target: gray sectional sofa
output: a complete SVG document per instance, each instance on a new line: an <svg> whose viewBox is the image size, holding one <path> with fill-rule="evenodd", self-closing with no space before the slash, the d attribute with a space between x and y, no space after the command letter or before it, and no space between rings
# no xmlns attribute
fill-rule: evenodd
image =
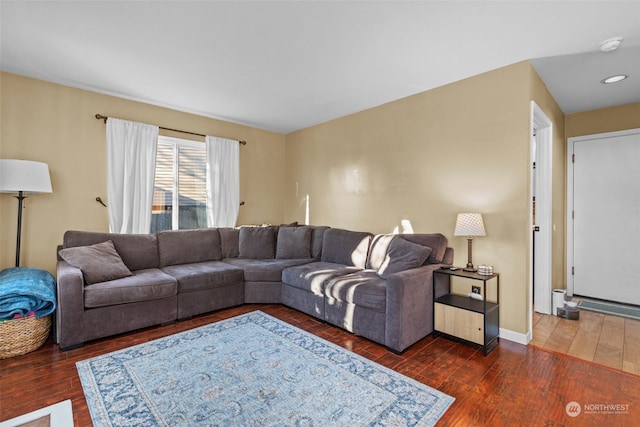
<svg viewBox="0 0 640 427"><path fill-rule="evenodd" d="M453 250L447 246L447 239L441 234L376 235L321 226L267 226L263 227L218 228L159 232L154 235L129 235L76 231L65 232L63 246L58 248L57 278L58 308L56 313L55 338L62 349L73 348L91 340L158 324L164 324L223 308L249 303L281 303L400 352L433 331L432 292L432 272L453 262Z"/></svg>

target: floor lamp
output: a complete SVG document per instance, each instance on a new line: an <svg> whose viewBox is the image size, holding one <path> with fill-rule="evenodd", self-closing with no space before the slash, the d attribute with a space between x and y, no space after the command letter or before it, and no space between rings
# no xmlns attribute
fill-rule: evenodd
<svg viewBox="0 0 640 427"><path fill-rule="evenodd" d="M7 159L0 159L0 193L17 193L18 205L18 213L15 266L19 267L20 261L22 218L23 202L26 197L25 194L52 193L52 190L48 166L48 164L34 161Z"/></svg>
<svg viewBox="0 0 640 427"><path fill-rule="evenodd" d="M478 270L474 268L472 258L472 245L473 237L480 236L486 236L486 233L481 213L458 213L456 223L454 234L456 236L466 236L468 239L468 262L463 271L474 272Z"/></svg>

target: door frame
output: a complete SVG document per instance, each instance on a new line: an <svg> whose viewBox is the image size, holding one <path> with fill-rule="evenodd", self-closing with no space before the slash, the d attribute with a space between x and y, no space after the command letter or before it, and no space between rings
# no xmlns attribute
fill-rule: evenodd
<svg viewBox="0 0 640 427"><path fill-rule="evenodd" d="M533 311L547 314L551 314L552 272L552 232L553 228L552 215L552 149L553 123L549 118L535 102L531 100L530 141L530 183L529 206L529 222L530 226L529 241L530 256L529 261L529 302L533 303L535 286L535 304L529 304L530 315L529 320L529 331L533 332ZM535 225L541 227L536 236L536 246L546 256L536 258L534 263L533 210L534 184L536 200L536 221ZM534 174L533 165L534 159L536 163L536 173Z"/></svg>
<svg viewBox="0 0 640 427"><path fill-rule="evenodd" d="M574 229L573 225L574 197L574 163L573 163L575 143L589 140L610 138L638 134L640 134L640 128L619 131L615 131L567 138L567 165L566 212L566 277L567 295L573 296L574 290L574 277L573 273L574 259Z"/></svg>

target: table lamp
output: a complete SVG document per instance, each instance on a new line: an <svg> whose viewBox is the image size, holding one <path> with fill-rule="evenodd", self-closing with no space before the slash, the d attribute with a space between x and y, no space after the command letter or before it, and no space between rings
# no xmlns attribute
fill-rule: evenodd
<svg viewBox="0 0 640 427"><path fill-rule="evenodd" d="M463 271L473 272L478 271L474 268L472 260L472 245L473 237L478 236L486 236L486 233L481 213L458 213L456 223L454 234L456 236L466 236L468 239L468 262Z"/></svg>

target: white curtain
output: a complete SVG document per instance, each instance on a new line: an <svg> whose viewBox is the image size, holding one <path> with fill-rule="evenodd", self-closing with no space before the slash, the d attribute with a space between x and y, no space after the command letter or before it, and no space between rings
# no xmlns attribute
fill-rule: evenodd
<svg viewBox="0 0 640 427"><path fill-rule="evenodd" d="M109 226L111 232L125 234L146 234L150 232L152 203L153 195L158 132L159 127L140 123L111 118L107 119L108 193Z"/></svg>
<svg viewBox="0 0 640 427"><path fill-rule="evenodd" d="M239 141L216 137L206 136L207 175L207 218L209 227L235 227L239 209Z"/></svg>

